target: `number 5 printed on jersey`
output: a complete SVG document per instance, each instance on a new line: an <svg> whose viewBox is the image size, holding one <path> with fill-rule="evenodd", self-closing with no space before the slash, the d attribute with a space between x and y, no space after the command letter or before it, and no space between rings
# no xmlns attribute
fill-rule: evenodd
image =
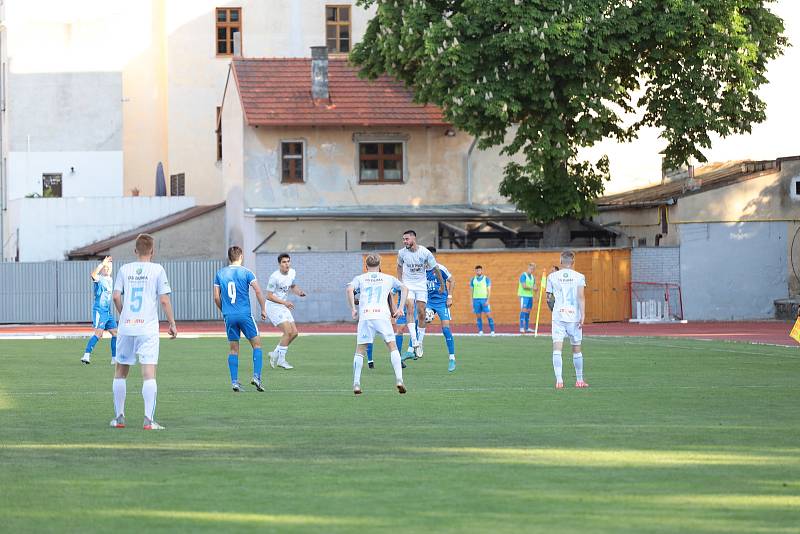
<svg viewBox="0 0 800 534"><path fill-rule="evenodd" d="M144 287L134 287L132 289L131 296L130 311L134 313L140 312L143 304L143 295Z"/></svg>

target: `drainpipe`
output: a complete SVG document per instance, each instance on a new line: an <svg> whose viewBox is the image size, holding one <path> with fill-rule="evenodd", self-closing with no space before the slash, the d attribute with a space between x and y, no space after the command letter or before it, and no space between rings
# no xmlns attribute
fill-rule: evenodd
<svg viewBox="0 0 800 534"><path fill-rule="evenodd" d="M478 138L476 136L472 142L468 150L466 160L467 188L467 205L471 207L473 205L472 196L472 178L471 157L474 149L477 143Z"/></svg>

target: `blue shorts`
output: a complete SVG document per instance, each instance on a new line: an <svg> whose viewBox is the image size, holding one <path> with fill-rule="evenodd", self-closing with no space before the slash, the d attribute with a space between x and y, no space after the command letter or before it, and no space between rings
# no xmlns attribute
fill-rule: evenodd
<svg viewBox="0 0 800 534"><path fill-rule="evenodd" d="M246 339L250 340L259 335L258 329L255 321L251 315L242 315L240 316L230 316L223 318L225 319L227 338L230 341L239 341L240 337L240 332Z"/></svg>
<svg viewBox="0 0 800 534"><path fill-rule="evenodd" d="M427 308L432 310L435 314L439 316L440 320L445 321L450 321L451 319L450 309L444 304L439 304L433 305L429 303Z"/></svg>
<svg viewBox="0 0 800 534"><path fill-rule="evenodd" d="M491 313L490 307L487 302L487 299L483 298L473 299L473 310L475 314L487 313Z"/></svg>
<svg viewBox="0 0 800 534"><path fill-rule="evenodd" d="M93 328L100 329L108 331L117 328L117 323L111 311L104 311L93 309L92 314Z"/></svg>
<svg viewBox="0 0 800 534"><path fill-rule="evenodd" d="M520 297L520 303L521 309L531 309L532 307L533 301L533 297Z"/></svg>

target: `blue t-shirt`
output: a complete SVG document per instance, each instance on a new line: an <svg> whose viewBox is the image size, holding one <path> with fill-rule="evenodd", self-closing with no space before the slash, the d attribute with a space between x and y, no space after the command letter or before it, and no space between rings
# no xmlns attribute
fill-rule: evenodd
<svg viewBox="0 0 800 534"><path fill-rule="evenodd" d="M111 276L101 276L98 277L97 281L93 281L94 291L94 297L93 310L105 313L109 312L111 309L111 305L113 282Z"/></svg>
<svg viewBox="0 0 800 534"><path fill-rule="evenodd" d="M446 285L442 293L439 292L440 284L433 269L426 272L427 279L428 299L428 307L437 307L446 306L447 298L448 294ZM439 266L443 281L447 281L451 276L448 270L441 264Z"/></svg>
<svg viewBox="0 0 800 534"><path fill-rule="evenodd" d="M250 284L256 280L255 274L245 267L233 265L230 265L219 270L215 277L214 285L220 287L222 310L223 316L251 316L251 308L249 294Z"/></svg>

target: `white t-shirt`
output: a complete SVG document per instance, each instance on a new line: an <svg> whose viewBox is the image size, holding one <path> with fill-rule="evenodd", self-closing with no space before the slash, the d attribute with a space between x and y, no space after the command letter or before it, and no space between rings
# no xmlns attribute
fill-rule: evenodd
<svg viewBox="0 0 800 534"><path fill-rule="evenodd" d="M280 270L277 270L270 275L267 285L267 291L272 293L277 297L283 300L286 300L291 287L295 284L296 273L295 269L290 268L287 274L282 274ZM281 305L268 300L267 301L267 305L274 305L279 306Z"/></svg>
<svg viewBox="0 0 800 534"><path fill-rule="evenodd" d="M355 277L349 284L355 291L359 291L359 320L390 320L391 316L388 299L393 289L399 289L403 286L395 277L381 272L367 272Z"/></svg>
<svg viewBox="0 0 800 534"><path fill-rule="evenodd" d="M565 322L580 322L580 304L578 298L578 288L586 286L585 276L579 272L569 269L562 269L548 275L546 287L546 292L554 294L555 302L552 315L553 320Z"/></svg>
<svg viewBox="0 0 800 534"><path fill-rule="evenodd" d="M431 270L437 266L436 260L431 252L423 246L418 245L415 253L405 247L399 250L398 255L398 265L402 267L402 282L409 287L417 287L426 288L427 282L426 271Z"/></svg>
<svg viewBox="0 0 800 534"><path fill-rule="evenodd" d="M133 262L124 265L119 269L114 286L114 291L121 291L123 298L123 304L118 327L119 334L132 336L149 335L158 335L159 327L158 312L159 296L171 293L171 289L165 271L160 264L148 262Z"/></svg>

